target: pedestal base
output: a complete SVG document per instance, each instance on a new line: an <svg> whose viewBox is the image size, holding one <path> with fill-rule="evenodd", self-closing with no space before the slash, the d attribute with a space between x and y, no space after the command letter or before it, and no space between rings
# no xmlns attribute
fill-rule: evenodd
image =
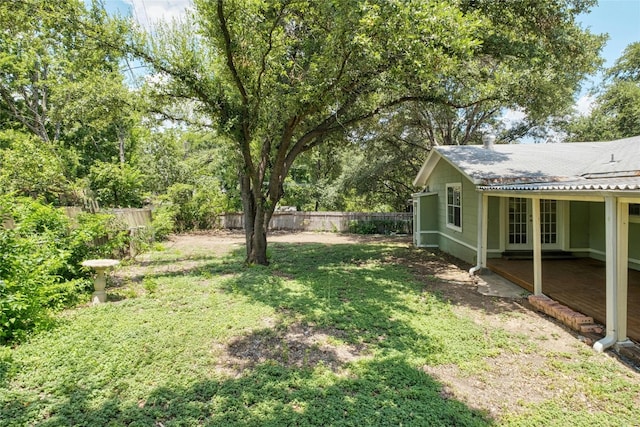
<svg viewBox="0 0 640 427"><path fill-rule="evenodd" d="M102 290L104 291L97 291L92 294L92 304L96 304L103 303L107 301L107 296L106 291Z"/></svg>

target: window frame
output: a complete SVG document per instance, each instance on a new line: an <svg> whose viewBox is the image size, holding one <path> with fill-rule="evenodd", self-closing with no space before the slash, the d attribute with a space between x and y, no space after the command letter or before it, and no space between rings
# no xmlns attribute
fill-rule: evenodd
<svg viewBox="0 0 640 427"><path fill-rule="evenodd" d="M629 217L629 223L640 223L640 212L638 212L638 211L640 204L636 203L629 203L629 214L628 219Z"/></svg>
<svg viewBox="0 0 640 427"><path fill-rule="evenodd" d="M462 223L463 215L462 211L463 207L462 196L462 183L458 182L456 183L447 183L445 187L446 216L446 227L455 231L462 232ZM450 209L453 209L453 215L456 216L456 208L457 208L459 225L455 225L455 217L453 218L453 222L450 222ZM453 199L451 204L450 202L449 195L450 189L453 191ZM455 204L455 196L456 190L458 193L458 205Z"/></svg>

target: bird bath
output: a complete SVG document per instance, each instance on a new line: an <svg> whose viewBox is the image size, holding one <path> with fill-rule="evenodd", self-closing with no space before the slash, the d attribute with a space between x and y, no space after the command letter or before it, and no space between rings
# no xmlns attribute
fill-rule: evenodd
<svg viewBox="0 0 640 427"><path fill-rule="evenodd" d="M119 260L109 259L94 259L92 260L87 260L82 262L82 266L93 268L96 272L96 276L94 280L94 292L92 296L92 303L97 304L106 302L107 297L105 288L106 282L105 272L106 270L119 264Z"/></svg>

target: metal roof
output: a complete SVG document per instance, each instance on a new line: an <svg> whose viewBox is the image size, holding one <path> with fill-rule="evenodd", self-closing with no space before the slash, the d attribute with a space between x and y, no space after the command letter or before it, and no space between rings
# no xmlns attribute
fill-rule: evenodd
<svg viewBox="0 0 640 427"><path fill-rule="evenodd" d="M563 143L547 144L512 144L494 145L491 150L480 146L441 146L434 149L437 154L452 164L483 190L553 190L557 191L576 190L640 190L640 136L620 140L604 142ZM423 167L415 182L425 182L434 168Z"/></svg>
<svg viewBox="0 0 640 427"><path fill-rule="evenodd" d="M540 183L527 183L504 185L481 185L477 188L484 191L586 191L635 191L640 190L640 176L635 177L613 178L589 179L584 179L572 181Z"/></svg>

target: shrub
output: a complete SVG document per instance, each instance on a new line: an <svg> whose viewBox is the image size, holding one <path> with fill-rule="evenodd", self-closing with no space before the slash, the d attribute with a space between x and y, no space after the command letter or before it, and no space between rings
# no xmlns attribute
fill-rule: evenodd
<svg viewBox="0 0 640 427"><path fill-rule="evenodd" d="M374 219L370 220L353 220L349 222L349 232L355 234L382 234L403 233L407 233L412 227L406 222L408 221L383 219Z"/></svg>
<svg viewBox="0 0 640 427"><path fill-rule="evenodd" d="M213 179L195 184L178 183L169 187L163 201L163 212L159 212L165 227L169 225L171 220L173 221L173 230L178 232L187 230L200 229L210 229L216 226L217 219L227 204L227 197L222 191L217 180Z"/></svg>
<svg viewBox="0 0 640 427"><path fill-rule="evenodd" d="M168 235L174 231L175 227L175 217L177 213L177 210L173 204L162 204L153 210L151 226L153 233L153 239L157 241L166 239Z"/></svg>
<svg viewBox="0 0 640 427"><path fill-rule="evenodd" d="M137 207L142 205L142 198L143 180L141 172L128 164L119 164L97 161L91 166L88 178L90 188L93 192L97 201L103 206L118 207Z"/></svg>
<svg viewBox="0 0 640 427"><path fill-rule="evenodd" d="M62 211L32 199L2 195L0 199L0 218L11 217L15 227L8 229L0 227L0 343L24 338L29 332L44 326L49 322L50 313L78 302L83 293L92 288L88 273L79 267L83 259L98 257L113 257L115 253L128 248L128 233L109 215L99 215L81 214L73 225Z"/></svg>

